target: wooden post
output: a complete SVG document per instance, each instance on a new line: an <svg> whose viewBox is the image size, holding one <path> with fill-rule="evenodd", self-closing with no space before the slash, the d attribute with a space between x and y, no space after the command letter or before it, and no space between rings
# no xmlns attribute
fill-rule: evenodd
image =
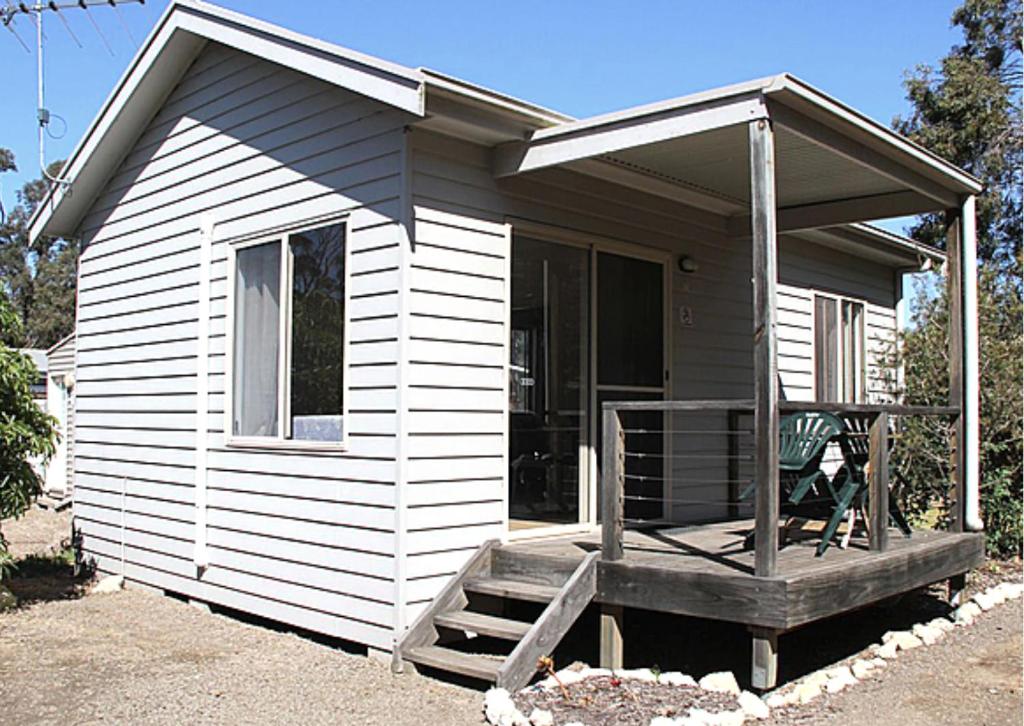
<svg viewBox="0 0 1024 726"><path fill-rule="evenodd" d="M751 685L756 689L764 691L774 688L777 684L778 670L778 634L776 630L757 628L750 628L753 636L752 651Z"/></svg>
<svg viewBox="0 0 1024 726"><path fill-rule="evenodd" d="M751 202L754 350L754 432L755 454L754 479L756 483L755 534L755 575L761 577L775 576L778 542L779 495L779 425L776 348L777 306L777 258L774 143L772 129L768 120L760 119L749 123L751 190Z"/></svg>
<svg viewBox="0 0 1024 726"><path fill-rule="evenodd" d="M950 526L953 531L960 532L964 530L964 517L965 489L964 424L963 420L964 394L963 366L964 362L962 274L961 263L962 221L959 210L950 210L947 214L947 284L949 305L948 340L949 382L949 404L962 412L954 421L950 445L950 471L952 494L951 520Z"/></svg>
<svg viewBox="0 0 1024 726"><path fill-rule="evenodd" d="M602 559L610 561L621 560L623 555L625 438L618 411L613 408L605 408L603 414L603 460L601 476L602 484Z"/></svg>
<svg viewBox="0 0 1024 726"><path fill-rule="evenodd" d="M870 426L869 439L870 480L869 485L869 516L870 524L869 545L871 550L882 552L888 548L889 542L889 424L888 413L883 411L876 415Z"/></svg>
<svg viewBox="0 0 1024 726"><path fill-rule="evenodd" d="M741 491L739 484L739 459L738 422L739 416L737 410L731 409L727 412L727 477L728 505L727 509L729 518L734 519L739 518L739 498Z"/></svg>
<svg viewBox="0 0 1024 726"><path fill-rule="evenodd" d="M616 670L623 668L623 607L614 605L602 604L600 619L600 667Z"/></svg>

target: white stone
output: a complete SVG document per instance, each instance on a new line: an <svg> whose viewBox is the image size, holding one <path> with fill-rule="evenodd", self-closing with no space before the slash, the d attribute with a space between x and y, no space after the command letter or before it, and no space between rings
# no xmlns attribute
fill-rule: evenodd
<svg viewBox="0 0 1024 726"><path fill-rule="evenodd" d="M920 639L924 644L929 646L935 644L945 636L944 631L927 624L919 623L913 626L912 633Z"/></svg>
<svg viewBox="0 0 1024 726"><path fill-rule="evenodd" d="M758 696L748 691L743 691L738 698L739 704L743 712L750 717L759 720L767 719L770 715L770 710L768 705Z"/></svg>
<svg viewBox="0 0 1024 726"><path fill-rule="evenodd" d="M895 641L890 641L880 645L874 646L874 652L877 657L888 660L894 659L897 655L898 645Z"/></svg>
<svg viewBox="0 0 1024 726"><path fill-rule="evenodd" d="M543 709L536 708L529 714L529 721L532 726L554 726L554 719L551 712Z"/></svg>
<svg viewBox="0 0 1024 726"><path fill-rule="evenodd" d="M803 682L811 684L822 689L829 679L830 676L824 671L817 671L810 674L803 679Z"/></svg>
<svg viewBox="0 0 1024 726"><path fill-rule="evenodd" d="M589 667L581 670L580 673L584 678L609 677L613 675L612 670L605 668L593 668Z"/></svg>
<svg viewBox="0 0 1024 726"><path fill-rule="evenodd" d="M821 685L810 681L803 681L795 687L794 692L797 702L804 704L809 703L818 697L821 693Z"/></svg>
<svg viewBox="0 0 1024 726"><path fill-rule="evenodd" d="M699 686L705 690L728 693L738 696L741 691L735 677L731 671L722 671L708 674L699 680Z"/></svg>
<svg viewBox="0 0 1024 726"><path fill-rule="evenodd" d="M874 667L879 668L883 668L887 666L887 662L884 658L878 657L877 658L873 658L870 662Z"/></svg>
<svg viewBox="0 0 1024 726"><path fill-rule="evenodd" d="M968 602L956 609L953 614L955 624L963 626L970 625L982 612L980 607L975 602Z"/></svg>
<svg viewBox="0 0 1024 726"><path fill-rule="evenodd" d="M890 631L883 635L883 643L887 645L894 642L899 650L909 650L923 645L921 639L909 631Z"/></svg>
<svg viewBox="0 0 1024 726"><path fill-rule="evenodd" d="M792 698L794 691L789 691L786 693L775 692L769 695L766 700L766 705L771 709L781 708L791 704L793 702Z"/></svg>
<svg viewBox="0 0 1024 726"><path fill-rule="evenodd" d="M697 682L693 677L679 672L668 672L660 674L657 682L672 686L688 686L697 687Z"/></svg>
<svg viewBox="0 0 1024 726"><path fill-rule="evenodd" d="M1006 594L1000 585L998 586L994 586L986 590L986 594L997 604L1002 604L1006 599Z"/></svg>
<svg viewBox="0 0 1024 726"><path fill-rule="evenodd" d="M953 622L947 618L938 617L928 622L928 626L935 628L945 633L954 630L955 626Z"/></svg>
<svg viewBox="0 0 1024 726"><path fill-rule="evenodd" d="M508 691L502 688L492 688L485 693L484 704L484 709L486 720L495 726L530 726L528 719L516 708Z"/></svg>
<svg viewBox="0 0 1024 726"><path fill-rule="evenodd" d="M582 722L574 721L572 722L568 722L563 725L564 726L585 726Z"/></svg>
<svg viewBox="0 0 1024 726"><path fill-rule="evenodd" d="M860 681L870 676L876 667L873 661L858 659L851 664L851 674Z"/></svg>
<svg viewBox="0 0 1024 726"><path fill-rule="evenodd" d="M99 580L91 589L91 594L108 594L117 592L123 589L124 583L124 578L119 575L109 575Z"/></svg>
<svg viewBox="0 0 1024 726"><path fill-rule="evenodd" d="M565 669L556 673L557 681L566 686L580 682L586 678L582 671L578 671ZM559 684L555 681L555 687Z"/></svg>
<svg viewBox="0 0 1024 726"><path fill-rule="evenodd" d="M991 610L997 603L996 599L988 594L988 592L980 592L982 593L977 593L972 597L972 601L978 605L983 611Z"/></svg>
<svg viewBox="0 0 1024 726"><path fill-rule="evenodd" d="M1016 599L1022 597L1024 594L1024 583L1006 581L999 586L1003 591L1007 599Z"/></svg>
<svg viewBox="0 0 1024 726"><path fill-rule="evenodd" d="M828 693L833 694L838 693L848 687L856 684L858 680L853 674L850 668L846 667L836 669L832 669L835 673L826 684L825 688Z"/></svg>

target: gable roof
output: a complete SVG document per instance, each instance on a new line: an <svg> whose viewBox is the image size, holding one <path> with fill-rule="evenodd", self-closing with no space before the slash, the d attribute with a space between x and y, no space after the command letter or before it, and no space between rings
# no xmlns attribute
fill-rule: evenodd
<svg viewBox="0 0 1024 726"><path fill-rule="evenodd" d="M80 220L158 108L208 41L213 41L293 69L395 107L422 119L426 114L426 90L429 85L440 93L503 109L539 127L568 121L570 117L425 69L413 69L282 28L278 26L198 0L173 0L155 25L67 161L61 176L71 180L71 187L52 187L30 220L30 235L72 236Z"/></svg>

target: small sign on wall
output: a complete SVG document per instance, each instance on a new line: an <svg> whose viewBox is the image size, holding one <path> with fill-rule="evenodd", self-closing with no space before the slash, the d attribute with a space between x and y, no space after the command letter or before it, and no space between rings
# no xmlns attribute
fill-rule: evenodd
<svg viewBox="0 0 1024 726"><path fill-rule="evenodd" d="M684 305L679 307L678 315L679 317L679 322L682 327L693 327L694 321L692 308Z"/></svg>

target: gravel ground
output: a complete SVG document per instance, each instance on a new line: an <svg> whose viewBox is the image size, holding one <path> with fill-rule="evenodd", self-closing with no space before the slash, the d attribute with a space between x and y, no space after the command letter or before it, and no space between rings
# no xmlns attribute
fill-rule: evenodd
<svg viewBox="0 0 1024 726"><path fill-rule="evenodd" d="M764 723L768 726L821 726L838 722L850 726L914 726L921 724L960 726L971 724L990 726L1018 726L1024 722L1022 692L1022 605L1019 599L982 614L971 627L957 629L937 644L902 653L877 675L835 696L823 696L816 702Z"/></svg>
<svg viewBox="0 0 1024 726"><path fill-rule="evenodd" d="M152 724L211 723L318 723L480 726L482 692L411 674L393 676L386 666L297 635L198 610L178 600L133 589L111 595L86 595L65 569L35 566L30 577L14 579L9 585L22 601L20 609L0 614L0 723L25 724L138 723ZM1022 724L1022 608L1019 600L982 615L972 628L958 629L938 645L905 653L877 676L849 690L778 717L769 723L781 726L814 726L835 722L856 726L903 724ZM17 522L2 524L18 556L55 554L68 534L68 515L36 510ZM790 644L790 653L806 651L814 640L819 653L830 642L848 640L858 621L851 617L823 623ZM972 579L974 588L1020 575L1020 564L980 571ZM863 612L860 619L883 618L885 610ZM866 646L875 636L853 638Z"/></svg>

